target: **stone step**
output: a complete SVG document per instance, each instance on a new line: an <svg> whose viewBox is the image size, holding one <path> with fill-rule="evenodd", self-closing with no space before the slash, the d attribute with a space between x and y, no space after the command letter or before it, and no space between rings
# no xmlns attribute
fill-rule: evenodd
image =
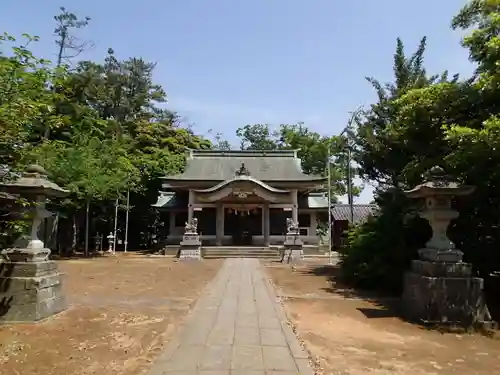
<svg viewBox="0 0 500 375"><path fill-rule="evenodd" d="M247 254L225 254L217 255L211 254L207 254L202 257L206 259L233 258L246 258L267 259L274 259L278 260L282 258L278 256L274 254L275 255L255 254L251 255Z"/></svg>
<svg viewBox="0 0 500 375"><path fill-rule="evenodd" d="M279 258L279 252L268 247L211 247L202 249L204 258Z"/></svg>
<svg viewBox="0 0 500 375"><path fill-rule="evenodd" d="M226 251L274 251L274 248L262 246L249 246L245 247L231 246L202 246L203 249L211 251L215 250Z"/></svg>
<svg viewBox="0 0 500 375"><path fill-rule="evenodd" d="M207 253L203 253L204 256L222 256L220 257L227 256L237 256L241 257L250 256L268 256L272 257L275 256L279 256L279 254L277 253L269 253L251 252L253 253L247 252L209 252Z"/></svg>

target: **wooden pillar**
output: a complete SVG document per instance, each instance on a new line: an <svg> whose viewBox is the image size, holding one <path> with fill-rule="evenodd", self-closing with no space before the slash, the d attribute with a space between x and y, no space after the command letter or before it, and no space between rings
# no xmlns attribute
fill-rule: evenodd
<svg viewBox="0 0 500 375"><path fill-rule="evenodd" d="M291 195L292 193L292 218L295 223L299 224L298 221L298 191L296 190L292 190Z"/></svg>
<svg viewBox="0 0 500 375"><path fill-rule="evenodd" d="M175 223L176 215L175 211L170 211L169 216L169 235L173 235L173 234L175 230Z"/></svg>
<svg viewBox="0 0 500 375"><path fill-rule="evenodd" d="M265 202L262 208L263 224L263 228L264 246L269 246L270 244L270 214L269 203Z"/></svg>
<svg viewBox="0 0 500 375"><path fill-rule="evenodd" d="M312 211L310 214L310 220L311 224L310 231L311 231L310 235L312 236L316 236L317 234L317 216L316 211Z"/></svg>
<svg viewBox="0 0 500 375"><path fill-rule="evenodd" d="M217 203L216 210L216 245L218 246L222 246L223 242L224 230L224 208L222 203Z"/></svg>
<svg viewBox="0 0 500 375"><path fill-rule="evenodd" d="M193 208L194 200L194 192L191 190L189 190L188 210L188 221L190 224L193 218L194 208L194 206Z"/></svg>

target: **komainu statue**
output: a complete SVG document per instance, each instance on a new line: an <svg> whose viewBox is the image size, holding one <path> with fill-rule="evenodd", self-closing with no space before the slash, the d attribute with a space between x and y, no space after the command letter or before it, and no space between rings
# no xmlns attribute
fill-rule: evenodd
<svg viewBox="0 0 500 375"><path fill-rule="evenodd" d="M198 218L194 218L190 221L192 222L186 222L185 225L185 233L197 233Z"/></svg>
<svg viewBox="0 0 500 375"><path fill-rule="evenodd" d="M293 219L289 218L286 219L287 233L296 233L299 231L298 224L293 221Z"/></svg>

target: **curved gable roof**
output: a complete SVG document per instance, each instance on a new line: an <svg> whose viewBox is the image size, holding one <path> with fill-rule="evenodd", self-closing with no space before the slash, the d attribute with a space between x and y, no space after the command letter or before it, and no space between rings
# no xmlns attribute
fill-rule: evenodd
<svg viewBox="0 0 500 375"><path fill-rule="evenodd" d="M232 184L236 182L250 182L258 185L264 189L270 192L275 193L287 193L290 191L275 188L261 181L250 176L243 175L241 176L237 176L230 179L222 182L210 188L206 189L199 189L193 191L200 193L209 193L214 192Z"/></svg>

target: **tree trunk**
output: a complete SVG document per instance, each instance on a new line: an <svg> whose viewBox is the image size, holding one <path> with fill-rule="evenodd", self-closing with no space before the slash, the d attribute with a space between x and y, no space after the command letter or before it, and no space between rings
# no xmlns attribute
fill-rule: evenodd
<svg viewBox="0 0 500 375"><path fill-rule="evenodd" d="M85 239L85 256L88 257L89 255L89 216L90 204L90 200L87 200L86 209L86 220Z"/></svg>
<svg viewBox="0 0 500 375"><path fill-rule="evenodd" d="M76 251L77 243L77 215L76 212L73 216L73 221L72 232L73 236L72 243L72 251L73 255Z"/></svg>

